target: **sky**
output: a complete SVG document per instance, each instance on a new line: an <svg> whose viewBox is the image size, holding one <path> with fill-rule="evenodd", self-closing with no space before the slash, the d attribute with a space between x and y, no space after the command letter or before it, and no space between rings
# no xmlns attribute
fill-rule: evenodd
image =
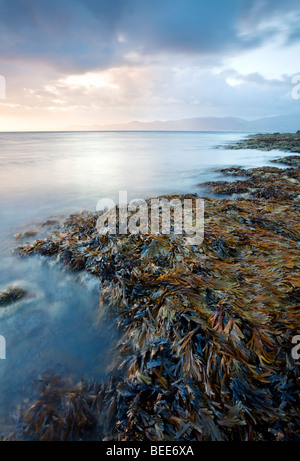
<svg viewBox="0 0 300 461"><path fill-rule="evenodd" d="M278 115L300 114L300 93L295 86L300 76L300 0L158 0L0 0L0 131L41 130L63 130L72 126L87 126L125 123L134 120L146 121L178 119L197 117L219 117L234 116L249 119Z"/></svg>

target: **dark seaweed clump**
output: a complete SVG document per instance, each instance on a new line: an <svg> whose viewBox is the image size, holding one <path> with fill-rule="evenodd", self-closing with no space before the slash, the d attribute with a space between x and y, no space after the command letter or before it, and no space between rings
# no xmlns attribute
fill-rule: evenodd
<svg viewBox="0 0 300 461"><path fill-rule="evenodd" d="M95 428L97 419L100 387L94 383L89 383L81 382L74 386L68 386L68 382L63 380L57 375L52 376L45 374L37 380L38 387L41 394L40 399L33 404L26 413L25 418L25 428L24 432L25 436L29 433L32 439L32 434L40 434L40 440L68 440L79 439L85 434Z"/></svg>
<svg viewBox="0 0 300 461"><path fill-rule="evenodd" d="M70 216L60 230L48 238L24 245L19 250L21 255L40 254L59 258L63 264L75 270L83 269L99 277L101 284L99 313L116 311L123 336L118 345L117 359L112 367L110 380L92 388L82 385L74 390L51 384L25 415L27 437L55 440L92 437L102 440L299 440L299 366L291 356L292 338L299 333L300 301L299 280L299 207L296 196L293 173L283 172L286 189L275 197L273 192L263 199L259 196L251 199L205 199L205 239L201 246L186 246L182 236L166 235L98 235L96 228L97 214L87 212ZM255 172L251 172L250 180L255 181ZM266 177L261 180L261 187L265 187Z"/></svg>
<svg viewBox="0 0 300 461"><path fill-rule="evenodd" d="M7 289L0 292L0 307L4 307L21 299L27 294L26 291L20 288L14 287L12 287Z"/></svg>

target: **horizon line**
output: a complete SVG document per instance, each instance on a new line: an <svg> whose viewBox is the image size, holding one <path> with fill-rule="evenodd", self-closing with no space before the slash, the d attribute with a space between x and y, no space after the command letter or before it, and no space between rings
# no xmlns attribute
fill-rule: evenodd
<svg viewBox="0 0 300 461"><path fill-rule="evenodd" d="M177 132L185 132L190 133L194 132L196 133L205 132L209 133L210 132L237 133L257 133L257 130L249 130L251 131L245 130L178 130L174 129L164 130L137 130L139 129L134 130L120 129L108 130L104 130L98 129L100 130L6 130L4 131L0 130L0 134L13 133L88 133L95 132L93 133L127 132L132 132L130 133L139 132L164 132L168 133ZM261 130L264 132L269 133L274 132L274 130Z"/></svg>

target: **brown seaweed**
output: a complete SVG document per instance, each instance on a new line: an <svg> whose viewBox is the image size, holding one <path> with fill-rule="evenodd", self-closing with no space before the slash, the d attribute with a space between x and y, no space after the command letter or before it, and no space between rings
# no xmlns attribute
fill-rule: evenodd
<svg viewBox="0 0 300 461"><path fill-rule="evenodd" d="M208 188L211 193L231 195L234 194L244 194L245 197L273 200L289 203L290 202L299 202L300 198L300 168L294 168L281 169L274 167L265 167L245 169L235 167L217 170L225 175L244 177L244 179L232 182L222 181L208 182L199 184L199 186Z"/></svg>
<svg viewBox="0 0 300 461"><path fill-rule="evenodd" d="M96 424L96 411L97 395L99 391L99 386L91 383L81 382L75 386L69 387L67 382L63 380L57 375L45 375L38 379L41 389L41 395L39 400L33 403L25 415L24 435L31 434L38 435L38 439L50 441L78 440L84 434L90 431Z"/></svg>
<svg viewBox="0 0 300 461"><path fill-rule="evenodd" d="M182 236L166 235L98 235L96 228L97 213L87 212L70 216L60 231L50 237L22 246L19 250L22 255L38 254L57 257L71 269L83 269L101 278L100 311L113 310L118 313L119 325L123 335L119 343L117 358L111 369L113 378L96 393L92 392L92 403L79 408L72 402L71 413L67 407L65 391L56 396L46 391L40 400L32 406L26 417L28 434L32 430L39 438L62 439L81 435L101 417L107 422L98 438L120 440L299 440L299 365L291 358L292 339L299 331L300 306L299 301L299 271L300 251L298 243L300 234L299 209L294 193L288 188L289 197L277 198L271 193L269 199L205 200L205 239L201 246L184 246ZM91 392L83 386L74 394L75 402L80 394L84 400ZM251 182L256 174L251 172Z"/></svg>

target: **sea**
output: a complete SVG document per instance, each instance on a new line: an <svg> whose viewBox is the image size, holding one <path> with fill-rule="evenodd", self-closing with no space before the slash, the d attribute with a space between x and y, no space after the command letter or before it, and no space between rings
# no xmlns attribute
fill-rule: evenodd
<svg viewBox="0 0 300 461"><path fill-rule="evenodd" d="M239 150L229 150L224 147L246 137L250 133L221 132L10 132L0 134L0 291L13 287L21 288L29 294L21 300L11 305L0 307L0 336L5 339L5 358L0 358L0 435L13 430L22 430L22 410L36 399L39 380L46 375L58 374L76 384L81 378L100 381L106 378L114 355L114 349L120 336L113 317L99 319L99 294L101 288L97 279L84 273L66 270L57 261L36 256L28 258L20 257L15 252L16 247L27 240L46 236L52 232L56 222L62 222L69 214L84 210L95 211L99 200L109 198L118 203L119 191L127 191L128 200L135 198L149 198L164 194L187 193L197 193L203 196L210 196L199 184L207 181L224 179L217 169L232 166L251 167L271 165L270 160L282 156L279 151Z"/></svg>

